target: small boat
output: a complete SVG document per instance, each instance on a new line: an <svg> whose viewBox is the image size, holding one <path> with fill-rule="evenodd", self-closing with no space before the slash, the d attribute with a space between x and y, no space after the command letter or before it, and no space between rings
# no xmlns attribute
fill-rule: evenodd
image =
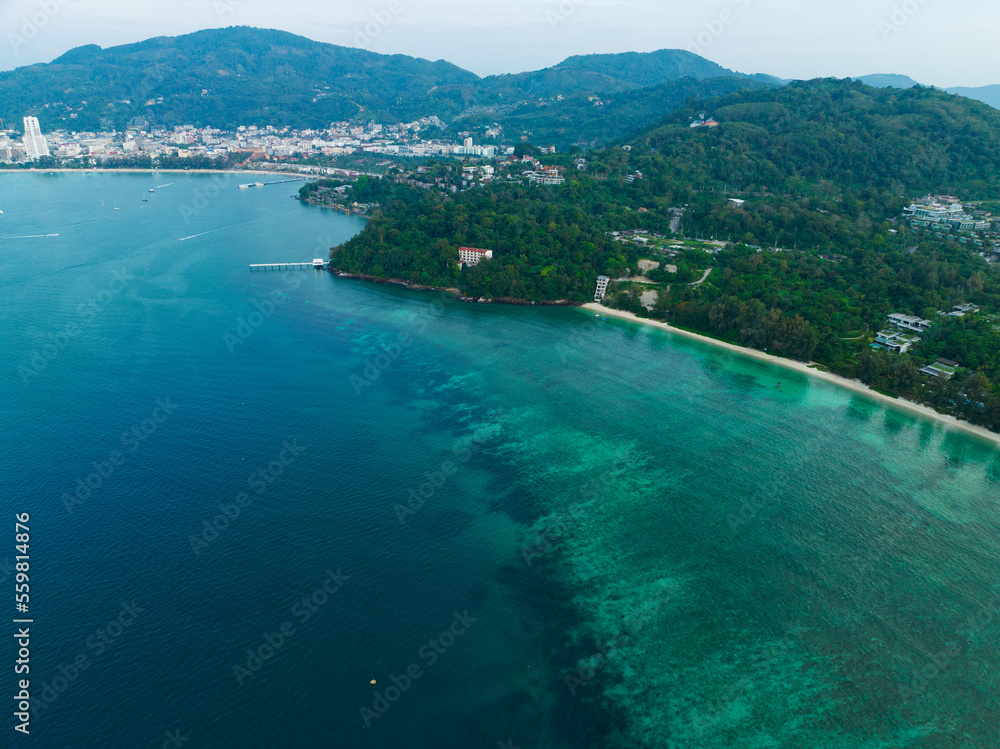
<svg viewBox="0 0 1000 749"><path fill-rule="evenodd" d="M149 202L147 197L144 194L143 198L143 202L147 203Z"/></svg>
<svg viewBox="0 0 1000 749"><path fill-rule="evenodd" d="M155 189L151 188L147 191L150 193L155 193Z"/></svg>
<svg viewBox="0 0 1000 749"><path fill-rule="evenodd" d="M115 201L114 211L118 211L120 210L118 206L117 205L117 201Z"/></svg>

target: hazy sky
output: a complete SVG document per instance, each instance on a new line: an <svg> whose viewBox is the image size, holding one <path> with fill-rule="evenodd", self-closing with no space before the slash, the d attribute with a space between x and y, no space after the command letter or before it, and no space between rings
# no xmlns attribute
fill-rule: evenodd
<svg viewBox="0 0 1000 749"><path fill-rule="evenodd" d="M324 2L293 0L0 0L4 39L0 46L0 70L50 60L73 47L92 42L105 47L162 35L177 35L204 28L237 25L279 28L325 42L450 61L481 75L529 70L552 65L573 54L689 48L725 66L743 72L764 72L786 78L843 77L879 72L908 74L922 83L944 87L1000 83L1000 48L995 39L1000 23L1000 5L994 0L841 0L818 3L786 0L500 0L369 0Z"/></svg>

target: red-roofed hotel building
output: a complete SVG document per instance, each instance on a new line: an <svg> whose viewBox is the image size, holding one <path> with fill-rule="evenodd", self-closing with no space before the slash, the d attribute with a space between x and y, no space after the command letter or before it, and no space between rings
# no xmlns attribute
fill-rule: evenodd
<svg viewBox="0 0 1000 749"><path fill-rule="evenodd" d="M459 247L460 260L459 265L463 264L470 268L477 265L484 259L492 259L493 255L493 251L467 247Z"/></svg>

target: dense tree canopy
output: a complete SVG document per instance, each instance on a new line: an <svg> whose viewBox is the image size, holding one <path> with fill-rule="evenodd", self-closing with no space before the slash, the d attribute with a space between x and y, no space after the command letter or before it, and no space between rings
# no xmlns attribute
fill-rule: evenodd
<svg viewBox="0 0 1000 749"><path fill-rule="evenodd" d="M681 112L626 144L588 153L588 172L567 168L563 187L522 185L516 164L495 183L453 194L372 181L359 182L354 197L381 203L364 232L333 252L334 265L345 270L459 289L476 297L590 301L597 275L624 276L648 250L615 240L610 232L639 229L668 234L680 214L680 234L732 242L720 252L686 250L671 260L678 272L654 271L649 278L661 285L613 284L608 303L735 342L799 359L813 359L843 374L859 377L887 392L912 397L1000 430L1000 272L975 251L974 239L988 249L991 239L917 231L898 219L907 201L931 191L984 200L983 210L995 208L1000 192L1000 114L971 101L930 90L877 91L853 82L824 80L723 97L710 109L722 125L715 129L689 127L690 113ZM870 347L891 312L913 314L934 321L918 347L899 357ZM952 381L930 380L917 371L940 356L962 365ZM458 246L491 248L495 258L472 269L458 270ZM964 302L982 306L980 313L961 318L939 316ZM736 208L726 199L737 192L747 201ZM691 284L707 268L713 269L702 284Z"/></svg>

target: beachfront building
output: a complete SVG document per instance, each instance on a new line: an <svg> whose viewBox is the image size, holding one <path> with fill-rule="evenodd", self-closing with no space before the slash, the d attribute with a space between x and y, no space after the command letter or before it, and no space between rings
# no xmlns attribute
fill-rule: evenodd
<svg viewBox="0 0 1000 749"><path fill-rule="evenodd" d="M38 119L35 117L23 117L24 129L24 133L23 144L27 160L35 160L39 158L51 156L46 138L42 135Z"/></svg>
<svg viewBox="0 0 1000 749"><path fill-rule="evenodd" d="M493 255L492 251L483 249L464 247L459 247L459 253L460 257L459 266L473 267L477 265L484 259L492 259Z"/></svg>
<svg viewBox="0 0 1000 749"><path fill-rule="evenodd" d="M899 313L894 313L887 316L890 323L897 327L915 332L923 332L929 329L931 325L931 321Z"/></svg>
<svg viewBox="0 0 1000 749"><path fill-rule="evenodd" d="M949 380L954 376L961 364L947 359L939 358L935 363L919 370L923 374L940 379Z"/></svg>
<svg viewBox="0 0 1000 749"><path fill-rule="evenodd" d="M602 302L606 296L610 277L602 275L597 277L597 282L594 300L596 302Z"/></svg>
<svg viewBox="0 0 1000 749"><path fill-rule="evenodd" d="M878 333L872 346L884 349L892 353L900 354L905 353L912 347L922 340L917 336L899 331L889 330L883 330Z"/></svg>

